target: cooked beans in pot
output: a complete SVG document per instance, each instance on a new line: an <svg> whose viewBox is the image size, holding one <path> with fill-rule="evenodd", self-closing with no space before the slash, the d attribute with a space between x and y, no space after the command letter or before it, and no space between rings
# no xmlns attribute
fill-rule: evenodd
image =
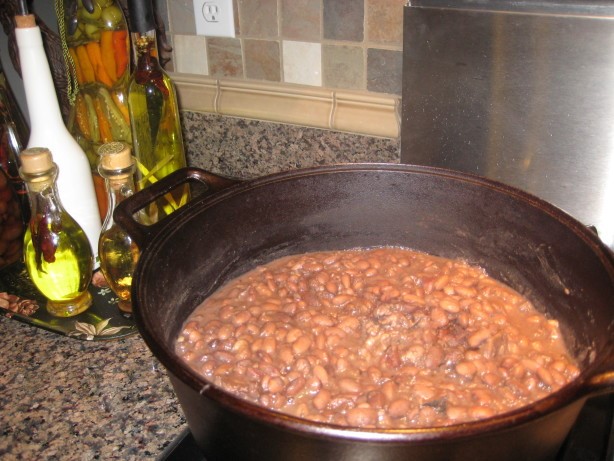
<svg viewBox="0 0 614 461"><path fill-rule="evenodd" d="M179 355L207 380L236 395L270 409L312 420L354 427L379 428L410 428L443 426L490 417L530 404L563 386L579 374L578 366L565 349L557 321L545 318L520 294L486 275L485 271L459 260L450 260L400 248L387 247L374 249L311 253L286 257L257 268L227 283L195 309L184 325L175 345Z"/></svg>

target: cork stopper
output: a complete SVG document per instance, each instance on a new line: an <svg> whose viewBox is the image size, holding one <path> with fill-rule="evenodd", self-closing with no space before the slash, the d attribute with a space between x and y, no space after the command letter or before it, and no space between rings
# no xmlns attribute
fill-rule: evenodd
<svg viewBox="0 0 614 461"><path fill-rule="evenodd" d="M19 15L15 16L15 24L17 28L29 28L36 27L36 23L35 16L31 14L26 14L28 15Z"/></svg>
<svg viewBox="0 0 614 461"><path fill-rule="evenodd" d="M54 166L51 152L46 148L35 147L23 150L19 156L21 163L21 169L23 173L30 174L38 174L43 173L51 169Z"/></svg>
<svg viewBox="0 0 614 461"><path fill-rule="evenodd" d="M131 167L133 163L130 147L126 143L120 142L112 142L101 145L98 150L98 154L100 158L100 167L106 170L122 170Z"/></svg>

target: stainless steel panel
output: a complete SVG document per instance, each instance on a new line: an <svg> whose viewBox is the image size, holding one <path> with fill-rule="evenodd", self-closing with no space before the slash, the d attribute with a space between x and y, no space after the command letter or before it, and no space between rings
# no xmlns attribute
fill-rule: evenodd
<svg viewBox="0 0 614 461"><path fill-rule="evenodd" d="M558 206L588 225L594 225L605 243L614 249L614 16L610 16L613 4L598 4L599 9L575 9L553 13L552 6L540 13L538 2L510 2L515 5L530 4L530 8L502 9L506 2L455 2L456 8L446 8L446 1L422 1L420 5L437 4L433 6L405 6L403 109L401 162L445 167L490 177L526 190ZM488 9L488 3L498 3L499 10ZM589 2L574 2L582 7Z"/></svg>

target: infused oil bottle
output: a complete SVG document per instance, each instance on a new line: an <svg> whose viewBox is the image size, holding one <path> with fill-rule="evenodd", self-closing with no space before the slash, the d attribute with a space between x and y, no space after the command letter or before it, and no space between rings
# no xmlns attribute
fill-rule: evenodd
<svg viewBox="0 0 614 461"><path fill-rule="evenodd" d="M58 173L57 166L53 162L51 152L45 148L30 148L23 151L20 156L21 162L20 174L26 184L31 211L30 222L24 238L24 253L27 270L32 282L48 300L46 308L50 314L60 317L74 316L88 309L92 302L88 287L91 281L94 264L93 253L86 234L82 228L63 207L57 191L56 180Z"/></svg>
<svg viewBox="0 0 614 461"><path fill-rule="evenodd" d="M134 152L137 164L137 189L141 190L176 170L186 166L185 156L177 100L174 85L159 63L153 9L151 0L128 0L131 22L131 35L135 60L135 68L128 87L128 100ZM150 221L155 223L189 201L189 189L186 185L180 189L167 194L156 202L147 210Z"/></svg>
<svg viewBox="0 0 614 461"><path fill-rule="evenodd" d="M101 220L106 216L107 207L105 185L104 179L98 175L97 149L103 144L113 141L131 142L127 95L127 89L130 76L130 48L127 23L118 0L55 0L60 38L65 41L64 58L66 62L69 75L68 96L74 100L68 122L68 129L87 155L91 167Z"/></svg>
<svg viewBox="0 0 614 461"><path fill-rule="evenodd" d="M134 159L131 154L130 147L122 142L112 142L103 145L98 149L99 163L98 171L105 180L108 197L108 211L102 227L99 243L99 253L101 270L109 285L119 299L118 306L121 312L126 316L131 315L131 288L133 275L139 256L139 250L136 244L128 234L114 222L113 212L118 204L135 192L133 176L135 169Z"/></svg>

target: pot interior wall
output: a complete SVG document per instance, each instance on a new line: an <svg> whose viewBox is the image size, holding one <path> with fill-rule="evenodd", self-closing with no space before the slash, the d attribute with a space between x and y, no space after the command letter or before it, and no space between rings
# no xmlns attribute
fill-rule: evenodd
<svg viewBox="0 0 614 461"><path fill-rule="evenodd" d="M599 349L609 348L614 328L611 301L614 297L612 265L604 256L602 248L587 230L557 209L515 190L465 175L421 167L382 165L376 167L354 166L332 167L275 175L235 186L211 198L193 202L154 239L144 253L137 271L135 308L146 340L159 357L172 356L174 339L186 318L205 297L227 280L258 265L289 254L313 251L389 245L406 247L449 258L461 258L485 268L490 275L508 284L530 298L539 309L560 320L575 354L587 364Z"/></svg>

